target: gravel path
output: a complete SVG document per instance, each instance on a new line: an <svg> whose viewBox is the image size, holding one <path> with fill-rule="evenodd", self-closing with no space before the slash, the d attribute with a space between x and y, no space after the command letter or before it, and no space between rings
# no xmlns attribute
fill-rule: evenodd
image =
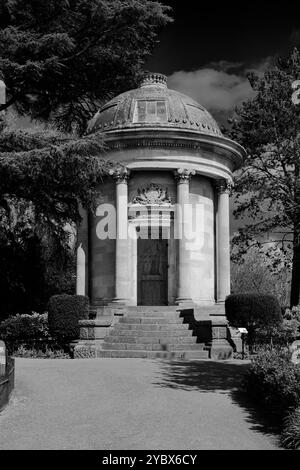
<svg viewBox="0 0 300 470"><path fill-rule="evenodd" d="M247 364L242 361L213 362L209 361L156 361L141 359L64 360L16 359L16 387L10 404L0 415L0 449L96 449L100 450L175 449L181 450L200 449L277 449L276 437L258 421L257 414L235 391Z"/></svg>

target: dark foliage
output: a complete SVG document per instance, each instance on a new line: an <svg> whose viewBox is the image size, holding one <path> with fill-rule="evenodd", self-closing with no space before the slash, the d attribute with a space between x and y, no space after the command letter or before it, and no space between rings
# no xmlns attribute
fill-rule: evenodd
<svg viewBox="0 0 300 470"><path fill-rule="evenodd" d="M285 418L283 431L281 437L281 442L283 446L288 449L296 450L300 450L300 406L291 413Z"/></svg>
<svg viewBox="0 0 300 470"><path fill-rule="evenodd" d="M234 294L227 297L225 301L225 306L226 316L230 324L235 327L245 327L248 331L248 341L251 346L255 341L255 333L257 329L267 326L274 325L281 323L282 319L281 309L278 301L275 296L262 294L246 293L244 294Z"/></svg>
<svg viewBox="0 0 300 470"><path fill-rule="evenodd" d="M245 386L248 395L257 403L264 406L267 410L269 414L281 425L283 419L289 412L294 410L300 403L300 367L291 362L290 357L290 353L285 349L272 349L258 355L253 361L246 375Z"/></svg>
<svg viewBox="0 0 300 470"><path fill-rule="evenodd" d="M70 130L75 127L82 132L86 129L87 120L91 118L101 103L113 94L117 94L134 86L142 72L142 66L157 42L157 35L161 27L170 21L168 14L169 8L156 1L141 0L0 0L0 69L7 86L8 96L7 106L13 104L21 114L29 114L34 118L47 120L52 119L63 128Z"/></svg>

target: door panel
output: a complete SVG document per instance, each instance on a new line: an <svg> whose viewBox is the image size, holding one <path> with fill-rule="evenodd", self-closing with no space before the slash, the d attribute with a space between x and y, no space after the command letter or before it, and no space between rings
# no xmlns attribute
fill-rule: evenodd
<svg viewBox="0 0 300 470"><path fill-rule="evenodd" d="M168 285L167 281L168 273L168 242L164 239L153 240L149 239L138 239L138 267L138 305L168 305Z"/></svg>

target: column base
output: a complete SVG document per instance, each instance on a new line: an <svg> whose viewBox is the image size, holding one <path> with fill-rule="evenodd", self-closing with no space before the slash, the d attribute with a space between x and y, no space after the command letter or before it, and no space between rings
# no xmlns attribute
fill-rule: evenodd
<svg viewBox="0 0 300 470"><path fill-rule="evenodd" d="M127 306L129 302L129 300L127 299L117 298L115 298L111 300L108 304L110 306Z"/></svg>
<svg viewBox="0 0 300 470"><path fill-rule="evenodd" d="M196 305L194 301L190 298L176 298L175 303L175 305L177 305L181 307L187 308L191 308L196 307Z"/></svg>

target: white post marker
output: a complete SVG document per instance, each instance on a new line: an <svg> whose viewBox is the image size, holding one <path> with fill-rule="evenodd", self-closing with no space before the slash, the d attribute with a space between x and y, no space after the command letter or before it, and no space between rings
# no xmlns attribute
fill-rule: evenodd
<svg viewBox="0 0 300 470"><path fill-rule="evenodd" d="M5 375L6 369L6 347L4 342L0 340L0 376L3 375Z"/></svg>
<svg viewBox="0 0 300 470"><path fill-rule="evenodd" d="M238 329L241 334L242 344L242 359L244 359L245 353L245 343L246 335L248 334L248 330L247 329L243 327L239 327Z"/></svg>

